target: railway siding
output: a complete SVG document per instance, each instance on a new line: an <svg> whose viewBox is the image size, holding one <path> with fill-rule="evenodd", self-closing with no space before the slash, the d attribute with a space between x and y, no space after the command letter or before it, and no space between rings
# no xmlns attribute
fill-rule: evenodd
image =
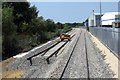
<svg viewBox="0 0 120 80"><path fill-rule="evenodd" d="M53 48L48 51L46 52L48 53L45 53L44 57L47 61L48 64L50 64L50 62L49 58L53 56L54 54L57 58L57 55L58 51L68 42L62 42L60 43Z"/></svg>

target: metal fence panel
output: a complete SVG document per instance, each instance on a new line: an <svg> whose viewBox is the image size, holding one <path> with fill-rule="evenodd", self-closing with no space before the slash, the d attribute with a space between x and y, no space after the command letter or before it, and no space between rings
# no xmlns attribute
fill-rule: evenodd
<svg viewBox="0 0 120 80"><path fill-rule="evenodd" d="M89 27L89 31L96 37L106 46L117 56L120 58L120 48L119 50L120 46L120 29L118 28L113 28L99 27Z"/></svg>

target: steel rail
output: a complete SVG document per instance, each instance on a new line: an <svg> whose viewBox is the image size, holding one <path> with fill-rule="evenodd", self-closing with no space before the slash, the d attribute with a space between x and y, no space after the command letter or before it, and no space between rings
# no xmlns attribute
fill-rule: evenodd
<svg viewBox="0 0 120 80"><path fill-rule="evenodd" d="M87 43L86 37L84 32L84 38L85 42L84 40L85 44L85 50L86 58L87 70L87 76L88 80L90 80L90 76L89 69L89 62L88 57L87 46L86 42Z"/></svg>
<svg viewBox="0 0 120 80"><path fill-rule="evenodd" d="M76 42L73 48L71 54L70 52L70 56L65 66L59 79L60 80L62 80L62 78L68 65L72 55L73 55L73 53L77 44L79 39L82 32L81 30L79 37L78 35L78 37Z"/></svg>

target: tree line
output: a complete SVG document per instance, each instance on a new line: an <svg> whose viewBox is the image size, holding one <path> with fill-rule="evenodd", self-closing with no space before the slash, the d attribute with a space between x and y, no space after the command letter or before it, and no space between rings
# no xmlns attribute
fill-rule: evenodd
<svg viewBox="0 0 120 80"><path fill-rule="evenodd" d="M4 2L2 5L2 51L3 59L7 58L14 55L18 54L18 53L27 51L38 45L43 43L54 38L54 37L58 36L62 33L64 33L70 30L71 30L71 24L66 23L64 24L63 24L59 22L55 23L52 19L49 19L45 20L41 15L39 18L38 13L39 12L36 7L37 6L30 6L30 3L28 2ZM78 24L73 24L76 25Z"/></svg>

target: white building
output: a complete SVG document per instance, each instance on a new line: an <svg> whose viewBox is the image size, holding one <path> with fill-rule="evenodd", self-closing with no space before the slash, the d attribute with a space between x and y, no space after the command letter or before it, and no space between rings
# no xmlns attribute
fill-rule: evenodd
<svg viewBox="0 0 120 80"><path fill-rule="evenodd" d="M101 18L101 17L100 13L95 13L91 14L88 18L88 26L92 26L93 28L93 26L97 27L100 26ZM102 13L102 15L103 15L103 14Z"/></svg>
<svg viewBox="0 0 120 80"><path fill-rule="evenodd" d="M109 12L105 13L102 17L102 26L106 27L110 26L108 27L111 27L113 23L118 21L119 19L120 21L120 12L118 13L119 12ZM119 14L119 17L118 15Z"/></svg>

